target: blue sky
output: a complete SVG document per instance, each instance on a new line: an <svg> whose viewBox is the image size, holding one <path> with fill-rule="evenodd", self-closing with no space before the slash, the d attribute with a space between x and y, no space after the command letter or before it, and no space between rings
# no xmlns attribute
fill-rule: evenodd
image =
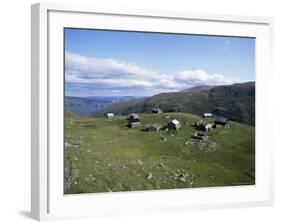
<svg viewBox="0 0 281 224"><path fill-rule="evenodd" d="M108 31L79 29L65 29L65 77L66 95L79 96L112 95L153 95L162 92L171 92L178 91L198 85L218 85L249 81L255 80L255 39L249 38L190 35L166 34L153 33Z"/></svg>

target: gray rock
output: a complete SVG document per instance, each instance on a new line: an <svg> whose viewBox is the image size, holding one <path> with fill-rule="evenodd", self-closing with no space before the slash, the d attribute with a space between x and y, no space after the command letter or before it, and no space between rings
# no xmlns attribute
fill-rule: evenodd
<svg viewBox="0 0 281 224"><path fill-rule="evenodd" d="M185 177L181 177L178 179L182 182L186 182L186 181Z"/></svg>
<svg viewBox="0 0 281 224"><path fill-rule="evenodd" d="M151 174L150 172L147 176L147 180L151 179L153 176L152 172Z"/></svg>
<svg viewBox="0 0 281 224"><path fill-rule="evenodd" d="M76 146L81 145L81 141L79 140L74 140L72 143L72 145L78 145Z"/></svg>

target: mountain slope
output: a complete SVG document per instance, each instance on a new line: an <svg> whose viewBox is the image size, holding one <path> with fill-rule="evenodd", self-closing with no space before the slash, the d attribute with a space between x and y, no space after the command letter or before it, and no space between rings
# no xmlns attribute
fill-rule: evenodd
<svg viewBox="0 0 281 224"><path fill-rule="evenodd" d="M232 120L254 125L255 123L255 82L249 82L247 83L243 83L214 87L210 89L205 89L198 91L167 93L163 93L141 100L135 100L114 104L99 112L99 114L110 112L117 114L124 115L131 113L150 113L153 107L158 106L165 112L183 112L201 115L205 112L211 112L215 114L224 116Z"/></svg>

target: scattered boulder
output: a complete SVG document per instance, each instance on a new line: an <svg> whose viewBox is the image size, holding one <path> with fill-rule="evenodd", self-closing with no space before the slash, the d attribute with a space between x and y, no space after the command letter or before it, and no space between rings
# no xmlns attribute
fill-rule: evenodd
<svg viewBox="0 0 281 224"><path fill-rule="evenodd" d="M106 189L108 192L112 192L112 189L108 187L106 187Z"/></svg>
<svg viewBox="0 0 281 224"><path fill-rule="evenodd" d="M69 164L68 162L64 169L64 188L67 189L71 188L73 186L78 184L79 180L79 170L75 168L75 166L70 162Z"/></svg>
<svg viewBox="0 0 281 224"><path fill-rule="evenodd" d="M80 146L81 144L81 140L74 140L72 143L72 145L76 146Z"/></svg>
<svg viewBox="0 0 281 224"><path fill-rule="evenodd" d="M182 169L177 169L175 173L174 174L174 179L182 182L189 182L189 176L190 176L188 172L186 172Z"/></svg>
<svg viewBox="0 0 281 224"><path fill-rule="evenodd" d="M191 134L191 138L198 140L207 141L208 141L209 138L208 135L207 135L204 133L199 132L195 132L192 136Z"/></svg>
<svg viewBox="0 0 281 224"><path fill-rule="evenodd" d="M147 180L148 180L152 179L153 175L154 174L150 173L147 175Z"/></svg>
<svg viewBox="0 0 281 224"><path fill-rule="evenodd" d="M185 177L181 177L178 179L182 182L186 182L186 181Z"/></svg>

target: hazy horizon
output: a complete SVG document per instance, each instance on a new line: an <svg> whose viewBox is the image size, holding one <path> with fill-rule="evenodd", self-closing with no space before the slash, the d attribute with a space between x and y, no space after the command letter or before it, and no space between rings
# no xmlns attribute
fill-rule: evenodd
<svg viewBox="0 0 281 224"><path fill-rule="evenodd" d="M83 95L85 96L77 95L65 95L65 97L78 97L83 98L100 97L132 97L136 98L149 97L154 96L152 95ZM181 91L190 89L196 87L200 87L200 86L204 87L205 86L209 86L207 85L196 85L198 86L189 87L191 88L183 89L176 92L181 92ZM228 85L241 84L251 82L255 82L254 79L253 81L239 82L240 83L225 84ZM153 94L155 95L163 93L171 93L169 92L159 92L161 93ZM217 85L213 87L220 86L221 86L221 85Z"/></svg>

